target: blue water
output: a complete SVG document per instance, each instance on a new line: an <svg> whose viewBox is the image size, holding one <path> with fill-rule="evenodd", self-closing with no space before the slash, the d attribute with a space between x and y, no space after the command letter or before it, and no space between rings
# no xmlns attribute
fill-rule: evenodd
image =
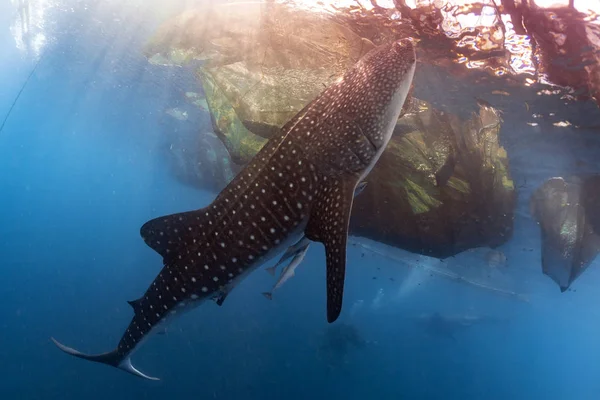
<svg viewBox="0 0 600 400"><path fill-rule="evenodd" d="M43 23L44 45L18 48L13 29L17 17L15 3L4 0L0 7L0 118L4 118L34 68L0 135L0 399L304 399L308 398L507 399L600 399L600 332L597 289L600 279L593 266L575 286L578 291L563 294L540 272L538 229L526 214L528 193L520 194L513 241L502 247L515 269L515 278L528 288L528 303L434 276L405 296L394 295L411 270L387 258L350 246L345 307L340 321L357 328L367 345L338 351L323 346L331 328L325 320L324 250L314 245L297 274L270 302L260 295L274 284L270 276L258 269L231 293L221 308L210 301L172 324L164 335L155 335L132 357L137 368L163 380L151 383L108 367L79 360L61 353L50 341L51 336L81 350L94 353L113 349L133 314L126 301L138 298L161 268L161 259L138 237L141 224L160 215L198 208L208 204L217 193L191 188L173 177L163 153L170 134L181 131L178 120L165 120L164 111L183 102L181 93L198 87L191 70L151 66L139 50L160 22L189 5L181 1L81 1L31 2L31 6L45 9ZM564 133L549 133L537 150L556 154L549 160L532 161L532 144L542 134L518 135L507 121L508 148L515 182L528 178L531 183L565 171L563 144L568 142L572 151L594 158L587 139L574 140ZM508 321L498 326L475 326L452 339L424 334L409 318L434 311L453 313L475 312L502 316ZM210 130L210 120L199 112L187 133Z"/></svg>

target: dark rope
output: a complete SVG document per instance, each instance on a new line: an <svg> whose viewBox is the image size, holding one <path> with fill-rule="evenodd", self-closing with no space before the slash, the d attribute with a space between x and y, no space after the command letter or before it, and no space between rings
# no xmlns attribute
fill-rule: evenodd
<svg viewBox="0 0 600 400"><path fill-rule="evenodd" d="M33 75L42 58L41 55L34 67L27 78L25 82L18 93L3 121L1 125L0 126L0 133L2 132L7 121L11 113L24 89Z"/></svg>

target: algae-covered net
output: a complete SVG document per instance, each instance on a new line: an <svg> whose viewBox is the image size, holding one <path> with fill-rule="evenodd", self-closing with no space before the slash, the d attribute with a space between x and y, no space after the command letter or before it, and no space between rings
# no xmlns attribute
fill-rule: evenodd
<svg viewBox="0 0 600 400"><path fill-rule="evenodd" d="M217 3L190 9L164 22L143 49L151 64L191 66L203 88L205 112L209 113L214 131L237 166L245 165L279 128L374 46L408 36L418 45L419 73L390 143L370 175L366 190L355 201L350 228L351 234L428 257L444 258L475 249L500 247L512 237L519 188L531 193L527 184L516 184L511 174L509 153L500 136L505 127L504 113L510 113L514 120L532 127L542 124L583 129L600 125L597 102L600 98L600 23L598 5L579 1L551 2L539 0L431 1L404 0L318 1L278 1Z"/></svg>

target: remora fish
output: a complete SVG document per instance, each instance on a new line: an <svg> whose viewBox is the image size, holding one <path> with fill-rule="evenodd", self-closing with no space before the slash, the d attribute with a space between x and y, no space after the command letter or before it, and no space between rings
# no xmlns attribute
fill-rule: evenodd
<svg viewBox="0 0 600 400"><path fill-rule="evenodd" d="M285 252L277 263L271 267L265 269L269 274L274 276L276 271L277 267L290 258L296 256L300 253L305 253L308 248L310 244L310 240L304 235L297 243L289 247Z"/></svg>
<svg viewBox="0 0 600 400"><path fill-rule="evenodd" d="M76 357L113 366L147 379L156 379L142 373L132 365L130 357L152 330L172 315L205 299L224 297L244 276L305 235L310 240L324 243L326 254L327 321L334 322L341 312L345 273L347 233L355 188L369 173L387 145L410 88L416 65L416 55L410 40L401 40L375 48L365 55L341 78L330 86L286 124L216 198L209 206L202 209L164 216L149 221L142 226L141 234L146 243L163 257L164 267L141 298L129 302L135 314L116 348L112 352L96 355L87 355L53 340L60 349Z"/></svg>
<svg viewBox="0 0 600 400"><path fill-rule="evenodd" d="M282 271L280 277L273 287L270 292L264 292L263 295L270 300L272 299L272 292L281 287L284 283L295 275L295 270L300 264L304 258L309 246L310 242L306 239L307 241L297 252L290 263Z"/></svg>

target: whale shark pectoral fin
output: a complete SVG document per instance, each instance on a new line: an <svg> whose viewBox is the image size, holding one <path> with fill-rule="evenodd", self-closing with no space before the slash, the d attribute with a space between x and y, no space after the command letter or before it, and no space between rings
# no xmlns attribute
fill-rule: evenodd
<svg viewBox="0 0 600 400"><path fill-rule="evenodd" d="M110 352L94 355L85 354L77 350L62 344L52 337L51 339L58 348L64 352L75 357L81 358L89 361L96 362L112 366L123 370L139 377L150 380L161 380L158 378L149 376L139 371L133 366L129 357L123 358L121 356L116 350Z"/></svg>
<svg viewBox="0 0 600 400"><path fill-rule="evenodd" d="M329 178L320 185L319 191L311 212L308 224L305 230L306 237L311 240L323 243L325 247L327 266L327 318L329 323L333 322L339 317L342 307L345 275L346 249L349 221L356 183L349 178Z"/></svg>

